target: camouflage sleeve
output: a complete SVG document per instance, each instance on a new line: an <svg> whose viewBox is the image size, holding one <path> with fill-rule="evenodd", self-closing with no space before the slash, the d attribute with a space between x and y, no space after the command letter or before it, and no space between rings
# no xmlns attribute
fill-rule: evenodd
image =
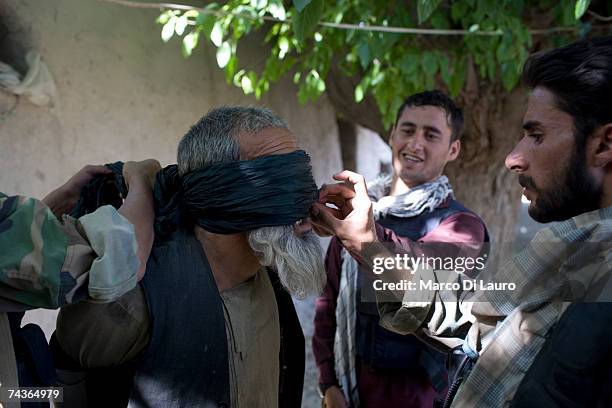
<svg viewBox="0 0 612 408"><path fill-rule="evenodd" d="M109 301L123 294L135 286L138 262L136 256L136 243L132 225L113 209L104 207L80 220L68 217L58 220L40 200L19 196L8 196L0 194L0 311L23 310L31 308L55 308L87 298L102 301ZM111 275L110 268L119 268Z"/></svg>

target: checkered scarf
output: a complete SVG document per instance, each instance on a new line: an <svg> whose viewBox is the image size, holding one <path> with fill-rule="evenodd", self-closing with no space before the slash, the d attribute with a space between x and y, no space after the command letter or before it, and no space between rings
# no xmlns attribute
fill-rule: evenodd
<svg viewBox="0 0 612 408"><path fill-rule="evenodd" d="M525 374L545 342L547 333L570 305L569 300L587 299L591 301L610 300L603 297L610 293L612 262L612 207L583 214L540 231L523 251L506 263L491 279L496 282L516 282L517 288L513 291L492 291L483 293L471 306L471 312L477 319L471 328L464 344L464 350L479 357L471 373L459 389L451 407L503 407L509 404Z"/></svg>
<svg viewBox="0 0 612 408"><path fill-rule="evenodd" d="M336 310L336 330L334 342L334 356L337 375L349 406L355 408L359 406L355 364L356 350L355 339L356 312L357 306L358 264L344 248L341 253L342 259L342 266ZM384 174L369 182L367 187L370 198L373 202L374 218L378 219L390 215L405 218L413 217L423 213L432 211L445 201L448 196L454 194L446 176L441 176L430 182L419 185L408 192L397 196L389 196L392 179L391 175Z"/></svg>
<svg viewBox="0 0 612 408"><path fill-rule="evenodd" d="M376 219L383 218L388 215L392 215L402 218L406 218L413 217L426 212L431 212L441 204L449 196L454 197L452 188L446 176L440 176L429 182L421 184L412 188L406 193L395 196L388 196L393 178L390 174L382 174L368 184L368 194L373 202L373 211Z"/></svg>

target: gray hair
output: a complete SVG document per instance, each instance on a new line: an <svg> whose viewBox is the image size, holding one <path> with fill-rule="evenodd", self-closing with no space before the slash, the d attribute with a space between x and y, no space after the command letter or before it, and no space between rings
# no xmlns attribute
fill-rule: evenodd
<svg viewBox="0 0 612 408"><path fill-rule="evenodd" d="M211 110L194 125L190 129L181 140L178 146L177 160L179 172L181 175L209 164L229 162L239 160L239 147L237 136L241 133L256 133L267 128L289 128L285 122L269 109L250 106L223 106Z"/></svg>

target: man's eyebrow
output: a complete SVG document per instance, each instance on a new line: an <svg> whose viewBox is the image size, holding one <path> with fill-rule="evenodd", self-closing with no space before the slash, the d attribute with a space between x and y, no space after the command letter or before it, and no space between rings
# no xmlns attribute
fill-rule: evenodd
<svg viewBox="0 0 612 408"><path fill-rule="evenodd" d="M441 134L442 133L437 127L428 125L423 126L423 128L427 131L432 132L437 134ZM409 121L403 121L399 126L400 128L409 127L417 127L417 124L414 123Z"/></svg>
<svg viewBox="0 0 612 408"><path fill-rule="evenodd" d="M523 130L528 131L532 131L536 129L541 128L542 126L541 122L540 122L532 120L530 121L524 122L522 126Z"/></svg>
<svg viewBox="0 0 612 408"><path fill-rule="evenodd" d="M438 134L441 134L441 131L437 128L433 126L424 126L424 129L431 132Z"/></svg>

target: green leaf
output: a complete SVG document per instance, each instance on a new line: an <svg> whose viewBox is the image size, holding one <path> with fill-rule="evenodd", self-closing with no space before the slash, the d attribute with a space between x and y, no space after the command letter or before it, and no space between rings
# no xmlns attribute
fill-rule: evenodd
<svg viewBox="0 0 612 408"><path fill-rule="evenodd" d="M254 91L253 83L251 79L248 75L244 75L243 77L242 75L241 81L240 83L244 93L248 95Z"/></svg>
<svg viewBox="0 0 612 408"><path fill-rule="evenodd" d="M359 46L357 50L361 65L364 70L367 68L371 61L371 57L370 48L367 42L363 41Z"/></svg>
<svg viewBox="0 0 612 408"><path fill-rule="evenodd" d="M298 13L300 13L313 1L311 0L293 0L293 4Z"/></svg>
<svg viewBox="0 0 612 408"><path fill-rule="evenodd" d="M430 21L432 26L436 29L449 29L450 25L445 14L440 11L442 10L437 10L439 11L432 14Z"/></svg>
<svg viewBox="0 0 612 408"><path fill-rule="evenodd" d="M468 8L468 4L462 1L457 1L452 3L451 10L451 17L453 21L458 22L463 18L466 16Z"/></svg>
<svg viewBox="0 0 612 408"><path fill-rule="evenodd" d="M452 96L457 96L463 87L465 79L465 65L466 63L464 59L460 59L455 62L453 68L453 72L451 76L451 80L449 85L449 89Z"/></svg>
<svg viewBox="0 0 612 408"><path fill-rule="evenodd" d="M484 15L492 15L500 5L500 4L499 0L478 0L478 8L482 11Z"/></svg>
<svg viewBox="0 0 612 408"><path fill-rule="evenodd" d="M286 11L281 1L274 1L269 4L268 8L268 12L275 18L281 20L285 20L286 18Z"/></svg>
<svg viewBox="0 0 612 408"><path fill-rule="evenodd" d="M220 47L222 45L223 39L223 31L220 22L216 21L213 26L210 36L211 41L216 47Z"/></svg>
<svg viewBox="0 0 612 408"><path fill-rule="evenodd" d="M262 94L268 91L270 85L270 81L264 79L260 79L255 89L255 96L257 100L261 99Z"/></svg>
<svg viewBox="0 0 612 408"><path fill-rule="evenodd" d="M176 20L175 27L175 31L178 36L182 36L188 23L188 18L184 15L183 15Z"/></svg>
<svg viewBox="0 0 612 408"><path fill-rule="evenodd" d="M418 23L419 25L426 21L431 15L438 7L443 0L417 0L417 9Z"/></svg>
<svg viewBox="0 0 612 408"><path fill-rule="evenodd" d="M167 42L171 39L174 34L175 30L175 26L177 18L173 15L163 27L161 33L161 37L162 41Z"/></svg>
<svg viewBox="0 0 612 408"><path fill-rule="evenodd" d="M430 52L427 52L423 53L422 61L422 65L424 69L424 70L428 75L429 76L433 76L437 72L438 66L437 58L436 58L435 54L434 54Z"/></svg>
<svg viewBox="0 0 612 408"><path fill-rule="evenodd" d="M324 0L312 0L303 10L302 12L296 15L293 19L293 29L295 36L298 41L303 42L308 37L313 34L322 15L324 10Z"/></svg>
<svg viewBox="0 0 612 408"><path fill-rule="evenodd" d="M519 78L519 73L516 68L516 65L510 62L502 64L501 68L502 78L502 82L504 87L507 91L511 91L515 87L518 82Z"/></svg>
<svg viewBox="0 0 612 408"><path fill-rule="evenodd" d="M564 26L571 25L575 22L576 18L575 17L575 9L576 4L570 1L566 1L560 3L558 7L555 9L557 14L557 19L560 24Z"/></svg>
<svg viewBox="0 0 612 408"><path fill-rule="evenodd" d="M226 76L226 81L229 85L231 83L237 68L238 62L237 56L236 56L235 52L233 52L228 63L224 69Z"/></svg>
<svg viewBox="0 0 612 408"><path fill-rule="evenodd" d="M174 15L172 11L166 11L161 14L160 14L156 20L157 23L164 25L168 22L173 15Z"/></svg>
<svg viewBox="0 0 612 408"><path fill-rule="evenodd" d="M514 54L512 48L513 44L512 39L513 37L511 32L506 32L502 38L496 51L496 57L498 62L504 62L510 60L514 58Z"/></svg>
<svg viewBox="0 0 612 408"><path fill-rule="evenodd" d="M287 37L283 36L279 38L278 43L279 50L278 57L279 59L283 59L287 53L289 49L289 41Z"/></svg>
<svg viewBox="0 0 612 408"><path fill-rule="evenodd" d="M450 87L451 79L450 66L450 62L449 58L445 55L443 55L439 60L440 71L442 79L446 85Z"/></svg>
<svg viewBox="0 0 612 408"><path fill-rule="evenodd" d="M251 7L252 7L256 9L262 9L266 7L268 3L268 1L266 0L251 0L250 3Z"/></svg>
<svg viewBox="0 0 612 408"><path fill-rule="evenodd" d="M320 78L317 78L316 81L316 88L319 93L320 94L321 94L326 90L326 86L324 80Z"/></svg>
<svg viewBox="0 0 612 408"><path fill-rule="evenodd" d="M419 61L417 56L409 54L404 56L400 62L400 67L403 75L410 75L415 73L418 67L418 65Z"/></svg>
<svg viewBox="0 0 612 408"><path fill-rule="evenodd" d="M200 13L196 10L192 10L194 9L186 11L183 15L184 17L190 19L197 19Z"/></svg>
<svg viewBox="0 0 612 408"><path fill-rule="evenodd" d="M230 59L232 53L230 44L227 42L223 42L219 47L217 50L216 55L217 63L219 67L220 68L224 68L228 63Z"/></svg>
<svg viewBox="0 0 612 408"><path fill-rule="evenodd" d="M590 0L577 0L575 6L574 15L576 20L580 19L585 13L587 10L589 6L590 2Z"/></svg>
<svg viewBox="0 0 612 408"><path fill-rule="evenodd" d="M182 44L182 52L184 57L186 58L190 56L195 48L198 44L199 38L199 32L193 31L186 35L183 39Z"/></svg>
<svg viewBox="0 0 612 408"><path fill-rule="evenodd" d="M354 94L355 101L358 103L362 101L364 97L364 91L362 86L360 85L362 84L358 84L355 89Z"/></svg>
<svg viewBox="0 0 612 408"><path fill-rule="evenodd" d="M202 31L207 39L211 39L211 34L215 25L216 19L214 15L208 14L200 13L196 20L196 24L201 27Z"/></svg>
<svg viewBox="0 0 612 408"><path fill-rule="evenodd" d="M241 69L234 75L232 81L235 87L241 87L241 79L244 74L245 76L246 71L243 69Z"/></svg>

